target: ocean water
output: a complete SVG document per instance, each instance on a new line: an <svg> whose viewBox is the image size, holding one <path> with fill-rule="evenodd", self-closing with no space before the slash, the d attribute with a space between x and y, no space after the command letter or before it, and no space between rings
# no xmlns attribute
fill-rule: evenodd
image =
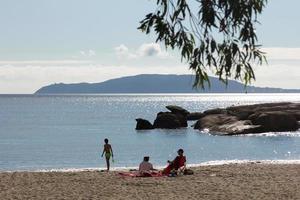
<svg viewBox="0 0 300 200"><path fill-rule="evenodd" d="M135 131L135 118L144 118L153 122L158 111L166 111L165 106L172 104L179 105L191 111L202 111L213 108L255 103L287 101L294 102L300 102L300 94L163 94L151 94L147 95L132 94L128 95L0 95L0 171L35 170L97 168L105 167L104 160L100 157L102 150L104 137L109 139L115 153L115 161L111 167L136 167L145 155L150 156L150 161L156 166L165 166L167 160L174 159L177 149L184 148L189 164L196 164L210 161L227 160L300 160L300 131L281 133L269 133L257 135L237 136L226 137L222 136L215 136L195 130L190 127L176 130L161 130Z"/></svg>

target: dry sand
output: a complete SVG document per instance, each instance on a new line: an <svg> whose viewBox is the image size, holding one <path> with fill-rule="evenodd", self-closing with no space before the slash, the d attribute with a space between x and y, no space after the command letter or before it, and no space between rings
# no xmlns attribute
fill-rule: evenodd
<svg viewBox="0 0 300 200"><path fill-rule="evenodd" d="M0 200L9 199L99 199L103 200L110 199L141 199L145 200L150 199L285 199L300 199L300 165L294 164L229 164L231 165L208 166L193 168L195 174L189 176L154 178L125 178L121 177L115 172L102 172L96 171L74 172L26 172L0 173Z"/></svg>

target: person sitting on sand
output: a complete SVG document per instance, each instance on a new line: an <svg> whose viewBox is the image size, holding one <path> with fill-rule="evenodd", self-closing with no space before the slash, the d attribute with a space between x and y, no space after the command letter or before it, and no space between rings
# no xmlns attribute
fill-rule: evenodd
<svg viewBox="0 0 300 200"><path fill-rule="evenodd" d="M140 163L139 168L139 172L142 173L146 172L148 173L152 171L150 170L154 170L153 166L149 161L149 156L145 156L142 162Z"/></svg>
<svg viewBox="0 0 300 200"><path fill-rule="evenodd" d="M169 165L162 171L162 174L167 175L169 175L173 170L176 175L178 171L183 172L185 170L186 166L186 157L182 154L184 153L183 149L180 149L177 151L178 155L173 161L170 161L168 160Z"/></svg>
<svg viewBox="0 0 300 200"><path fill-rule="evenodd" d="M107 171L111 170L110 169L110 157L114 158L113 157L113 153L112 146L108 143L108 139L106 138L105 137L104 142L105 142L103 150L101 157L103 157L103 156L105 152L106 163L107 167Z"/></svg>

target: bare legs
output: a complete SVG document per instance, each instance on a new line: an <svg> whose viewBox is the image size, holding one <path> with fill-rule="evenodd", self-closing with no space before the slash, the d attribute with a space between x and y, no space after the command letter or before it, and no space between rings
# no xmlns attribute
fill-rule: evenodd
<svg viewBox="0 0 300 200"><path fill-rule="evenodd" d="M111 159L106 157L106 158L107 171L111 170L110 169L110 161L109 160Z"/></svg>

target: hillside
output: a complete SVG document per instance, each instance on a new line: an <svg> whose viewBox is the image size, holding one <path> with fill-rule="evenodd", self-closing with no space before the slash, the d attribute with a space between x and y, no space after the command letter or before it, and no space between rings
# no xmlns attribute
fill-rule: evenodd
<svg viewBox="0 0 300 200"><path fill-rule="evenodd" d="M211 83L211 87L205 90L192 88L194 76L190 75L170 75L148 74L124 77L113 79L99 83L87 83L65 84L64 83L54 84L43 87L36 91L36 94L65 94L88 93L246 93L244 92L253 93L285 93L300 92L300 90L291 89L269 88L264 88L260 87L248 86L246 89L243 84L239 82L230 80L227 86L221 82L216 78L210 76Z"/></svg>

